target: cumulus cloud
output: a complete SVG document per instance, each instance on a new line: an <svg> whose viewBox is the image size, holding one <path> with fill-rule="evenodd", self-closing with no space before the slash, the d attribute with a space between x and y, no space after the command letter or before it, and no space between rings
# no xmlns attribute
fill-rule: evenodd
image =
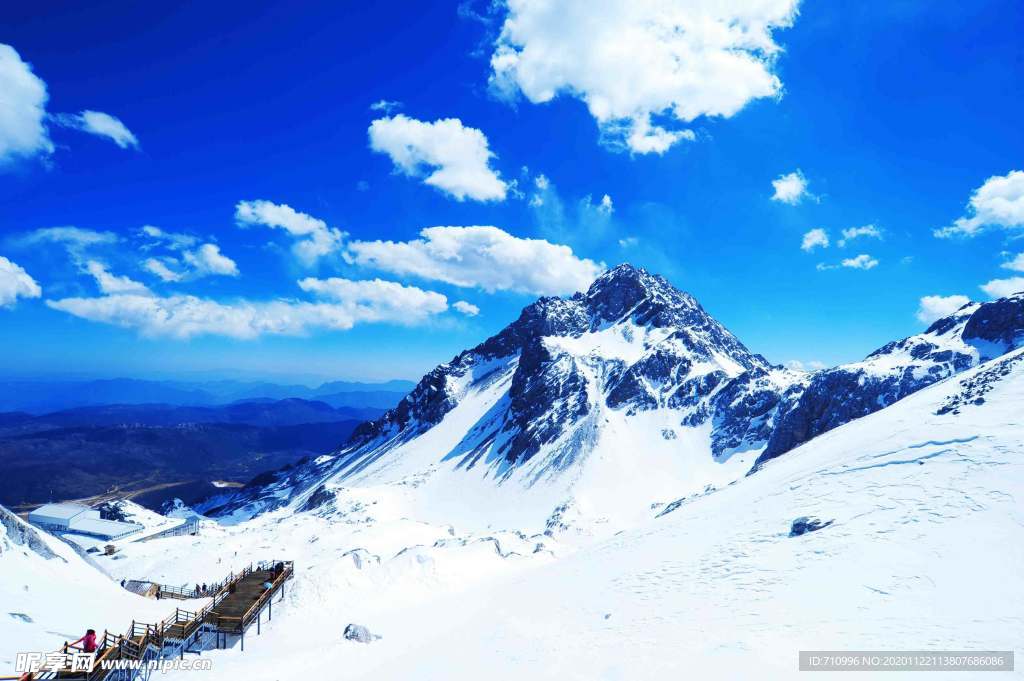
<svg viewBox="0 0 1024 681"><path fill-rule="evenodd" d="M47 124L52 123L108 138L123 148L138 146L138 141L120 120L102 112L87 110L77 114L48 114L46 110L48 95L46 83L33 73L31 66L22 60L17 51L9 45L0 43L0 166L15 159L49 155L54 150Z"/></svg>
<svg viewBox="0 0 1024 681"><path fill-rule="evenodd" d="M46 301L49 307L88 320L136 330L144 336L186 339L202 335L211 335L250 339L265 335L300 335L316 329L347 330L360 323L418 324L447 309L447 299L441 294L382 280L361 281L305 279L299 282L300 288L317 296L318 300L310 301L283 300L259 301L243 300L224 302L188 295L157 296L126 293L89 298L68 298Z"/></svg>
<svg viewBox="0 0 1024 681"><path fill-rule="evenodd" d="M731 117L753 99L779 96L783 86L772 70L779 50L772 35L773 30L790 26L796 17L798 0L763 0L755 3L647 0L613 0L596 4L587 0L506 0L507 13L491 57L491 86L498 94L510 100L522 95L532 103L545 103L563 93L583 100L598 123L603 141L636 153L662 153L682 139L694 139L693 131L680 128L701 116Z"/></svg>
<svg viewBox="0 0 1024 681"><path fill-rule="evenodd" d="M37 298L41 296L41 289L37 282L20 266L4 256L0 256L0 308L13 306L19 298Z"/></svg>
<svg viewBox="0 0 1024 681"><path fill-rule="evenodd" d="M882 232L874 225L865 225L867 226L848 228L842 230L842 236L837 245L844 248L849 242L859 238L871 238L882 239Z"/></svg>
<svg viewBox="0 0 1024 681"><path fill-rule="evenodd" d="M362 321L390 321L406 323L418 323L430 316L447 310L447 298L442 294L395 282L378 279L359 281L333 277L326 279L307 278L298 282L302 290L352 308L353 316Z"/></svg>
<svg viewBox="0 0 1024 681"><path fill-rule="evenodd" d="M994 176L987 179L971 196L967 208L967 215L959 218L951 225L934 231L935 237L946 238L958 236L971 237L989 228L1011 229L1024 227L1024 171L1014 170L1003 176Z"/></svg>
<svg viewBox="0 0 1024 681"><path fill-rule="evenodd" d="M1001 267L1016 271L1024 272L1024 252L1020 253L1014 258L1002 264Z"/></svg>
<svg viewBox="0 0 1024 681"><path fill-rule="evenodd" d="M31 68L10 45L0 44L0 164L19 158L26 158L41 154L50 154L54 148L45 125L46 105L48 98L46 84L32 72Z"/></svg>
<svg viewBox="0 0 1024 681"><path fill-rule="evenodd" d="M219 246L213 243L200 243L200 238L190 234L168 232L149 224L140 229L140 235L151 240L143 246L144 250L163 248L175 254L149 258L142 263L143 268L165 282L174 282L217 275L222 276L239 276L239 271L236 262L222 253Z"/></svg>
<svg viewBox="0 0 1024 681"><path fill-rule="evenodd" d="M830 242L826 230L819 228L815 228L805 233L802 238L801 249L808 252L813 251L816 247L827 248Z"/></svg>
<svg viewBox="0 0 1024 681"><path fill-rule="evenodd" d="M879 264L879 261L871 256L866 254L861 254L851 258L842 260L841 265L844 267L865 270L869 270L875 267Z"/></svg>
<svg viewBox="0 0 1024 681"><path fill-rule="evenodd" d="M84 264L84 270L94 278L101 292L108 294L133 293L147 296L149 290L145 285L126 276L120 276L110 273L106 265L98 260L91 260Z"/></svg>
<svg viewBox="0 0 1024 681"><path fill-rule="evenodd" d="M598 206L598 210L604 214L609 215L614 212L614 208L613 203L611 198L608 194L604 194Z"/></svg>
<svg viewBox="0 0 1024 681"><path fill-rule="evenodd" d="M313 266L319 258L327 255L338 248L345 237L345 233L335 228L329 227L324 221L297 211L285 204L277 204L264 200L240 201L236 206L235 220L239 226L261 225L286 231L296 240L292 248L294 255L306 266Z"/></svg>
<svg viewBox="0 0 1024 681"><path fill-rule="evenodd" d="M237 265L232 259L222 254L218 246L212 243L207 243L192 251L186 251L183 255L183 260L190 265L197 276L216 275L237 277L239 273Z"/></svg>
<svg viewBox="0 0 1024 681"><path fill-rule="evenodd" d="M771 182L774 189L772 200L790 205L797 205L805 198L812 197L807 190L808 183L801 171L798 168L796 171L782 175Z"/></svg>
<svg viewBox="0 0 1024 681"><path fill-rule="evenodd" d="M368 131L371 149L389 156L397 169L407 175L415 177L425 176L423 182L448 194L460 202L468 198L479 201L499 201L505 199L509 187L489 165L494 154L490 151L487 138L479 129L464 126L458 118L441 119L433 122L420 121L400 114L393 117L379 119L372 122Z"/></svg>
<svg viewBox="0 0 1024 681"><path fill-rule="evenodd" d="M345 258L350 262L399 275L411 275L465 287L477 287L487 291L506 290L542 295L561 295L584 289L605 269L604 264L576 257L571 248L539 239L518 238L494 226L437 226L421 230L420 239L404 242L382 241L356 241L349 243Z"/></svg>
<svg viewBox="0 0 1024 681"><path fill-rule="evenodd" d="M971 302L967 296L959 295L942 296L938 295L923 296L919 302L919 307L916 314L917 319L924 324L929 324L941 318L951 315L965 305Z"/></svg>
<svg viewBox="0 0 1024 681"><path fill-rule="evenodd" d="M992 298L999 298L1009 296L1017 293L1024 292L1024 277L1011 277L1004 279L994 279L979 287Z"/></svg>
<svg viewBox="0 0 1024 681"><path fill-rule="evenodd" d="M480 312L480 308L477 306L466 301L459 300L453 303L452 307L456 310L465 315L471 317L477 316Z"/></svg>
<svg viewBox="0 0 1024 681"><path fill-rule="evenodd" d="M57 114L51 117L54 121L63 126L109 139L123 149L132 148L139 149L139 143L137 138L123 123L120 119L103 112L89 110L85 110L78 114Z"/></svg>
<svg viewBox="0 0 1024 681"><path fill-rule="evenodd" d="M156 276L164 282L178 282L185 278L183 273L174 270L170 267L178 264L178 260L171 258L149 258L143 262L143 268Z"/></svg>

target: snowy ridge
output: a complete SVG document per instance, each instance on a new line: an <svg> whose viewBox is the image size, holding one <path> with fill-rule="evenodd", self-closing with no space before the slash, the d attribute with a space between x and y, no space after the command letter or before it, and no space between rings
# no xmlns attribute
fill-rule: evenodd
<svg viewBox="0 0 1024 681"><path fill-rule="evenodd" d="M936 321L923 333L890 343L870 354L865 360L817 372L810 379L805 389L780 407L781 418L757 464L781 455L798 445L830 429L879 410L929 385L1000 356L1024 345L1024 292L988 303L969 303L951 315Z"/></svg>
<svg viewBox="0 0 1024 681"><path fill-rule="evenodd" d="M407 517L411 497L396 485L346 487L313 511L295 513L286 508L197 537L192 569L272 544L302 563L288 608L268 626L274 643L216 653L215 679L316 675L323 665L345 669L346 678L382 680L420 678L658 679L690 674L702 679L795 679L797 649L1013 649L1024 636L1024 585L1018 575L1024 556L1024 429L1018 408L1024 401L1024 348L927 387L887 408L834 429L765 464L760 472L715 489L694 493L603 540L568 545L565 533L471 532ZM368 646L344 641L335 612L383 637ZM182 570L154 547L142 544L127 561ZM799 518L814 519L816 529L794 537L792 527ZM406 487L423 492L423 481L408 478ZM959 414L943 407L960 401ZM574 513L563 508L555 523Z"/></svg>
<svg viewBox="0 0 1024 681"><path fill-rule="evenodd" d="M431 508L438 498L471 499L493 519L502 517L507 504L523 509L521 514L505 518L519 528L524 514L534 526L544 527L557 507L595 518L637 513L683 490L725 484L745 474L766 442L781 393L805 380L803 375L770 365L704 311L693 297L672 287L665 279L624 264L600 276L587 292L568 299L544 298L527 307L516 321L497 335L430 372L392 412L357 429L348 445L332 457L284 472L271 483L220 499L205 511L244 517L283 505L298 509L329 498L329 492L346 486L407 485L411 479L436 491L422 506Z"/></svg>
<svg viewBox="0 0 1024 681"><path fill-rule="evenodd" d="M967 305L920 334L884 346L862 361L808 374L773 366L749 350L687 294L674 288L663 278L624 264L601 275L587 291L567 299L541 298L502 332L431 371L392 412L359 428L345 447L331 456L278 473L258 484L205 505L205 512L242 519L283 506L308 511L345 488L390 486L418 490L409 497L417 518L474 517L480 527L548 528L550 532L631 523L646 509L686 495L718 489L817 435L883 408L923 388L1016 348L1024 337L1024 296Z"/></svg>

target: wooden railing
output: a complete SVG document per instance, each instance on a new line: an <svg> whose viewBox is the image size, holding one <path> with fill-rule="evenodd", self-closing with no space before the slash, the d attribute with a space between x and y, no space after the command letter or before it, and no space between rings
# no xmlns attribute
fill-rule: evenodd
<svg viewBox="0 0 1024 681"><path fill-rule="evenodd" d="M292 576L294 566L292 561L265 561L256 566L255 571L272 571L277 565L281 565L282 569L279 575L271 582L271 586L260 594L256 601L239 617L225 617L217 616L219 629L229 630L235 632L240 632L249 626L257 614L278 591L285 581ZM234 628L228 629L224 624L233 624Z"/></svg>
<svg viewBox="0 0 1024 681"><path fill-rule="evenodd" d="M263 561L256 564L251 564L239 573L232 573L223 581L217 584L210 603L195 613L177 607L175 613L157 624L151 624L134 621L124 635L117 635L105 630L102 637L97 637L96 657L92 672L77 674L65 672L41 672L34 675L32 679L82 679L86 681L100 681L116 669L103 669L102 662L120 659L143 660L151 647L156 656L164 651L169 640L182 642L176 647L183 650L189 638L196 634L204 625L225 633L236 634L243 633L270 599L294 573L293 561ZM283 568L272 583L240 617L228 617L217 614L215 609L234 591L233 587L255 571L272 571L278 564ZM77 648L66 642L57 652L68 654ZM4 679L19 679L23 677L0 677L0 681Z"/></svg>

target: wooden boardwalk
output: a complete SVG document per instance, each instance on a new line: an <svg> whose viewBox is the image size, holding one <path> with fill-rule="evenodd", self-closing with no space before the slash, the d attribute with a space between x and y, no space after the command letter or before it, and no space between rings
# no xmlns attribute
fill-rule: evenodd
<svg viewBox="0 0 1024 681"><path fill-rule="evenodd" d="M272 615L273 597L280 593L283 599L285 582L294 574L292 561L266 561L247 568L237 575L233 574L228 577L207 606L195 613L177 607L173 615L155 625L133 621L130 629L123 635L115 635L105 631L98 639L100 647L97 653L95 666L91 673L73 672L41 672L34 679L74 679L84 681L97 681L110 678L134 679L139 675L122 671L103 671L100 661L166 659L202 649L202 636L213 633L216 637L216 647L227 646L228 636L239 636L243 652L245 631L255 622L260 627L262 614L266 609L269 620ZM69 649L66 643L62 652L68 653Z"/></svg>

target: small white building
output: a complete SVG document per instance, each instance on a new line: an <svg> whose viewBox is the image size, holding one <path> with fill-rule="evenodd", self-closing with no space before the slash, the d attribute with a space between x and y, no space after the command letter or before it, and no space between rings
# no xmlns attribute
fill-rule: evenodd
<svg viewBox="0 0 1024 681"><path fill-rule="evenodd" d="M141 531L144 527L140 524L101 519L100 512L83 505L71 502L47 504L29 513L29 522L43 529L53 532L64 532L84 535L107 540L114 540Z"/></svg>

